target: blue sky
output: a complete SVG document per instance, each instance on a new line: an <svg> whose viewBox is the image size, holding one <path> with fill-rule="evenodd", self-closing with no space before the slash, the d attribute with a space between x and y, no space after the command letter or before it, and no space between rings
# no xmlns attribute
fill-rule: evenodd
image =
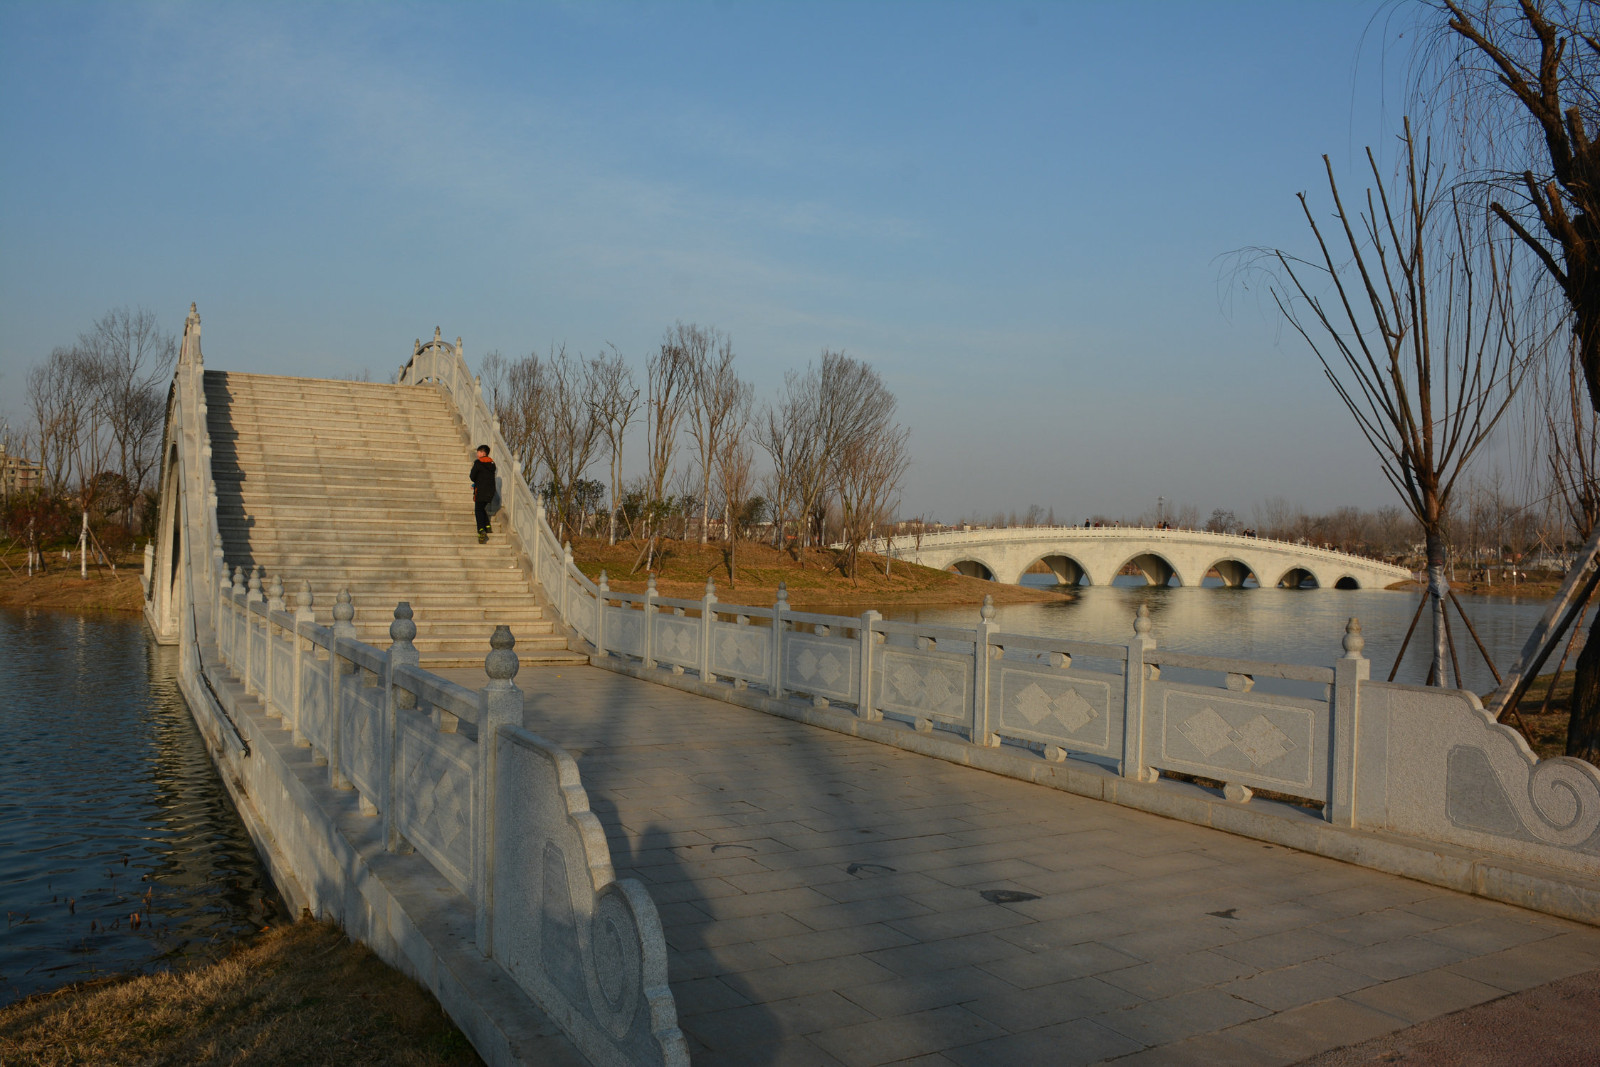
<svg viewBox="0 0 1600 1067"><path fill-rule="evenodd" d="M1402 10L1365 3L927 4L710 4L0 4L0 410L18 422L26 369L113 305L147 305L176 332L191 300L201 307L208 366L286 374L389 373L435 325L464 338L468 356L615 343L638 367L674 319L721 326L762 396L827 346L871 361L899 397L915 450L901 511L950 519L1041 503L1063 519L1148 510L1158 497L1246 514L1265 496L1284 495L1314 510L1394 502L1373 458L1302 345L1227 277L1225 253L1250 244L1309 248L1294 192L1319 187L1324 151L1344 175L1364 144L1390 142L1404 97Z"/></svg>

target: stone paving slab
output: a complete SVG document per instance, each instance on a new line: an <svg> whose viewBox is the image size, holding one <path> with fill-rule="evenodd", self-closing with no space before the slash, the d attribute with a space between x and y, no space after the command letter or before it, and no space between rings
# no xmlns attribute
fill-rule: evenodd
<svg viewBox="0 0 1600 1067"><path fill-rule="evenodd" d="M669 947L671 983L696 1064L1076 1064L1097 1062L1285 1064L1600 966L1600 930L1293 850L1021 782L589 667L524 671L525 726L571 751L609 840L618 874L641 878L659 907ZM483 684L481 670L441 672L467 686Z"/></svg>

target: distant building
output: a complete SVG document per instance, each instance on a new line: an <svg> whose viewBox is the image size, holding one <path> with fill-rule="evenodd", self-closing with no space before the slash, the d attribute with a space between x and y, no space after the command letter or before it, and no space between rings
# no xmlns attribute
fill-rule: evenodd
<svg viewBox="0 0 1600 1067"><path fill-rule="evenodd" d="M14 494L38 488L42 483L42 466L32 462L25 457L8 453L4 445L0 443L0 497L9 497Z"/></svg>

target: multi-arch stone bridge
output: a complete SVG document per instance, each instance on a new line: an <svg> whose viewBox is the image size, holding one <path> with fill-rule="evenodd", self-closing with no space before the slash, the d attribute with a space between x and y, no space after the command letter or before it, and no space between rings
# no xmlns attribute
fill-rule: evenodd
<svg viewBox="0 0 1600 1067"><path fill-rule="evenodd" d="M1045 564L1061 584L1108 585L1131 564L1154 585L1169 585L1174 577L1184 586L1197 586L1214 570L1227 587L1240 587L1251 577L1262 587L1382 588L1413 577L1406 568L1342 552L1283 541L1200 531L1138 527L1032 527L945 532L870 542L868 550L924 565L1016 585L1035 564Z"/></svg>

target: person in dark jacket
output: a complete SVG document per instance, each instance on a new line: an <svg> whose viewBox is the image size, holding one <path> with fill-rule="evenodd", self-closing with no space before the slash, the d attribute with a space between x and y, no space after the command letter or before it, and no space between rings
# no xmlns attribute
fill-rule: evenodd
<svg viewBox="0 0 1600 1067"><path fill-rule="evenodd" d="M494 462L490 457L489 445L480 445L469 473L473 489L473 496L479 543L486 543L490 532L490 523L487 510L496 495L496 471Z"/></svg>

